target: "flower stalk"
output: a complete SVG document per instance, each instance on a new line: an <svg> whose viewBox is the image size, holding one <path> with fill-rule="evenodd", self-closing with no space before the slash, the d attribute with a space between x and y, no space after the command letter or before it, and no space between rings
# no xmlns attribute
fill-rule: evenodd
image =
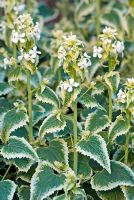
<svg viewBox="0 0 134 200"><path fill-rule="evenodd" d="M78 154L75 148L75 146L77 143L77 98L74 103L74 119L73 123L74 135L74 171L77 176L77 172L78 160Z"/></svg>
<svg viewBox="0 0 134 200"><path fill-rule="evenodd" d="M124 163L127 164L128 163L128 159L129 145L129 129L128 132L126 134L126 138L125 151ZM128 124L130 127L130 113L131 112L127 111L127 116Z"/></svg>
<svg viewBox="0 0 134 200"><path fill-rule="evenodd" d="M100 31L100 0L96 0L96 30L97 42L98 42Z"/></svg>
<svg viewBox="0 0 134 200"><path fill-rule="evenodd" d="M28 108L29 122L29 140L31 144L33 140L33 136L32 121L32 92L30 82L30 72L27 70L26 69L27 83L28 97Z"/></svg>

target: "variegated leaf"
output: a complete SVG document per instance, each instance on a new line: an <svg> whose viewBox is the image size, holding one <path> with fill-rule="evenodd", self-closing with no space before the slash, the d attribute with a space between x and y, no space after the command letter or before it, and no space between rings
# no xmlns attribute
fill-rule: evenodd
<svg viewBox="0 0 134 200"><path fill-rule="evenodd" d="M79 98L80 103L81 103L88 108L98 107L99 106L97 101L96 100L94 96L92 96L90 91L88 90L87 90L83 92Z"/></svg>
<svg viewBox="0 0 134 200"><path fill-rule="evenodd" d="M26 185L22 185L18 190L18 194L19 200L29 200L30 198L30 187Z"/></svg>
<svg viewBox="0 0 134 200"><path fill-rule="evenodd" d="M12 91L12 87L10 87L7 83L3 82L0 82L0 96L5 95L11 92Z"/></svg>
<svg viewBox="0 0 134 200"><path fill-rule="evenodd" d="M18 169L18 171L27 172L30 168L35 162L34 160L27 158L14 158L16 159L12 159L13 166L14 164Z"/></svg>
<svg viewBox="0 0 134 200"><path fill-rule="evenodd" d="M107 147L106 149L106 144L103 138L99 135L92 135L84 139L80 140L80 141L77 145L77 151L86 156L89 156L90 158L95 160L96 161L104 168L110 173L111 172L110 167L110 160L108 154Z"/></svg>
<svg viewBox="0 0 134 200"><path fill-rule="evenodd" d="M50 104L58 108L60 106L60 102L58 97L54 91L50 88L47 86L45 86L45 88L41 93L40 89L37 91L36 96L37 99L42 102Z"/></svg>
<svg viewBox="0 0 134 200"><path fill-rule="evenodd" d="M10 110L4 115L2 126L2 128L1 139L5 142L7 142L9 138L10 133L19 128L25 125L26 125L26 124L28 121L28 115L23 111L18 111L14 108Z"/></svg>
<svg viewBox="0 0 134 200"><path fill-rule="evenodd" d="M111 72L110 72L107 74L106 74L104 78L106 83L110 89L114 92L118 89L119 84L120 80L119 72L113 71Z"/></svg>
<svg viewBox="0 0 134 200"><path fill-rule="evenodd" d="M119 187L118 187L116 188L115 188L111 190L105 191L101 191L97 192L98 196L103 200L125 200L125 198L123 194L123 193Z"/></svg>
<svg viewBox="0 0 134 200"><path fill-rule="evenodd" d="M121 115L117 117L115 121L115 122L112 123L109 130L109 140L113 140L112 141L116 139L117 137L121 135L126 134L126 131L127 133L129 129L129 125L126 119L124 119L122 115Z"/></svg>
<svg viewBox="0 0 134 200"><path fill-rule="evenodd" d="M134 186L134 174L132 170L129 167L122 163L117 161L111 161L111 174L110 174L105 170L96 173L91 180L91 182L92 188L96 190L97 191L105 191L113 189L119 186Z"/></svg>
<svg viewBox="0 0 134 200"><path fill-rule="evenodd" d="M132 187L128 186L124 186L123 188L122 186L122 190L126 199L127 200L134 200L134 186Z"/></svg>
<svg viewBox="0 0 134 200"><path fill-rule="evenodd" d="M57 139L52 141L48 144L50 145L46 147L41 147L37 148L37 153L39 157L40 160L43 161L47 161L51 163L52 165L56 166L56 162L57 163L64 165L68 165L68 149L67 144L64 140L60 139Z"/></svg>
<svg viewBox="0 0 134 200"><path fill-rule="evenodd" d="M15 136L14 136L10 137L10 138L8 142L9 143L5 145L1 150L1 152L4 158L8 159L12 159L19 158L19 159L23 158L27 158L29 159L38 161L38 157L37 154L30 144L23 138L19 138Z"/></svg>
<svg viewBox="0 0 134 200"><path fill-rule="evenodd" d="M101 131L107 127L109 126L110 122L108 117L105 111L105 110L98 109L93 112L91 114L90 112L86 120L85 125L85 130L91 131L90 132L91 134L95 134Z"/></svg>
<svg viewBox="0 0 134 200"><path fill-rule="evenodd" d="M53 169L46 165L42 163L41 165L37 167L36 171L33 176L31 180L31 187L30 191L31 195L30 196L30 200L36 200L34 199L42 200L48 197L54 193L56 191L62 190L64 186L65 181L65 177L64 174L55 174L53 170Z"/></svg>
<svg viewBox="0 0 134 200"><path fill-rule="evenodd" d="M5 181L0 181L0 200L13 200L13 197L17 186L13 181L9 180L3 180Z"/></svg>
<svg viewBox="0 0 134 200"><path fill-rule="evenodd" d="M42 138L45 134L49 133L53 133L61 130L65 130L64 129L66 125L66 122L65 121L61 115L60 116L56 114L52 114L45 119L40 127L39 132L39 134Z"/></svg>

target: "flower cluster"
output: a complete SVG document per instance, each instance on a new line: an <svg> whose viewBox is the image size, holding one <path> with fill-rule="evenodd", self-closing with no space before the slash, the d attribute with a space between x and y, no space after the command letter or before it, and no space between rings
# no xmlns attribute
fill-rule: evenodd
<svg viewBox="0 0 134 200"><path fill-rule="evenodd" d="M103 30L103 32L100 36L99 39L100 37L99 44L101 45L97 46L94 46L93 51L93 57L98 57L100 59L102 58L103 59L107 58L113 54L117 56L118 56L118 54L124 55L123 54L124 48L124 44L123 42L118 40L117 38L118 34L117 36L117 31L113 28L109 27L105 27Z"/></svg>
<svg viewBox="0 0 134 200"><path fill-rule="evenodd" d="M37 46L35 46L27 52L24 52L24 49L21 49L21 54L22 55L18 56L18 60L21 61L24 59L24 60L29 61L34 64L35 63L36 63L37 58L38 60L38 54L42 54L41 53L40 51L37 51Z"/></svg>
<svg viewBox="0 0 134 200"><path fill-rule="evenodd" d="M78 39L77 39L76 35L73 35L71 34L67 36L63 36L63 38L62 42L59 47L58 52L58 57L60 65L63 65L65 72L69 72L73 70L72 69L77 73L78 72L82 69L84 69L91 65L90 55L89 57L85 52L83 55L83 48L84 46L82 42Z"/></svg>
<svg viewBox="0 0 134 200"><path fill-rule="evenodd" d="M127 99L127 96L125 92L123 91L121 90L123 89L120 89L117 95L117 101L122 103L126 103Z"/></svg>
<svg viewBox="0 0 134 200"><path fill-rule="evenodd" d="M74 79L70 78L72 79L67 80L63 82L63 81L60 82L60 86L59 87L64 90L69 92L69 93L73 91L73 89L78 87L79 85L79 83L75 82Z"/></svg>
<svg viewBox="0 0 134 200"><path fill-rule="evenodd" d="M22 44L28 42L26 41L35 40L39 40L40 38L40 31L39 24L37 21L35 25L34 26L33 20L30 15L31 14L21 14L23 15L19 15L19 17L15 20L14 25L15 29L12 32L11 37L11 41L16 44L18 44L20 42Z"/></svg>

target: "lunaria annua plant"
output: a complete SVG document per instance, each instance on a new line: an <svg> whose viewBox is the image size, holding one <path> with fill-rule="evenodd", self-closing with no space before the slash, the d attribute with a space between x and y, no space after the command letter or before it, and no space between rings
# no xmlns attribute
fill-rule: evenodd
<svg viewBox="0 0 134 200"><path fill-rule="evenodd" d="M132 44L130 49L129 46L131 42L130 31L128 27L127 32L122 35L121 36L119 28L105 20L100 8L100 1L97 0L92 4L87 1L78 1L75 6L74 14L68 23L66 20L68 13L73 13L70 7L66 13L66 1L56 5L61 13L64 11L64 18L52 28L48 25L50 20L52 24L57 14L57 8L55 13L45 21L41 10L46 8L42 3L39 7L40 15L38 11L38 5L32 0L28 1L6 0L1 2L0 8L2 15L0 29L1 56L0 63L0 138L0 200L86 200L90 199L95 200L134 200L134 136L133 132L134 100L134 79L131 75L126 78L123 67L132 62L131 52ZM131 8L131 3L128 7L129 19L133 17ZM111 9L114 4L102 5L103 9ZM91 35L90 37L87 32L89 23L90 25L89 31ZM127 35L128 44L125 43L125 34ZM91 15L91 21L85 20ZM130 58L126 55L130 50ZM102 25L98 20L102 18ZM95 19L92 13L95 10ZM120 12L120 17L124 19ZM47 23L44 28L43 23Z"/></svg>

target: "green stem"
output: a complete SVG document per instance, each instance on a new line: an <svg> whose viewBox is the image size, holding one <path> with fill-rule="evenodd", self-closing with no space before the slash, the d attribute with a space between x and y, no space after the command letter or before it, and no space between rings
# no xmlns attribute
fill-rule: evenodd
<svg viewBox="0 0 134 200"><path fill-rule="evenodd" d="M11 167L11 164L10 164L7 169L2 179L3 181L5 179Z"/></svg>
<svg viewBox="0 0 134 200"><path fill-rule="evenodd" d="M126 135L126 141L125 148L125 152L124 163L127 164L128 160L128 156L129 142L129 130Z"/></svg>
<svg viewBox="0 0 134 200"><path fill-rule="evenodd" d="M97 43L98 41L98 40L100 32L100 0L96 0L96 29Z"/></svg>
<svg viewBox="0 0 134 200"><path fill-rule="evenodd" d="M74 119L73 123L74 135L74 171L77 176L77 172L78 158L78 154L75 148L75 146L77 143L77 98L74 103Z"/></svg>
<svg viewBox="0 0 134 200"><path fill-rule="evenodd" d="M112 120L112 91L109 87L108 91L109 101L109 119Z"/></svg>
<svg viewBox="0 0 134 200"><path fill-rule="evenodd" d="M124 163L127 164L128 163L128 159L129 145L129 130L126 134L126 138L125 151ZM130 113L131 112L127 111L127 118L129 126L130 126Z"/></svg>
<svg viewBox="0 0 134 200"><path fill-rule="evenodd" d="M30 73L27 69L26 71L27 78L27 82L28 96L28 107L29 121L29 140L31 144L33 140L33 136L32 121L32 94L30 82Z"/></svg>

